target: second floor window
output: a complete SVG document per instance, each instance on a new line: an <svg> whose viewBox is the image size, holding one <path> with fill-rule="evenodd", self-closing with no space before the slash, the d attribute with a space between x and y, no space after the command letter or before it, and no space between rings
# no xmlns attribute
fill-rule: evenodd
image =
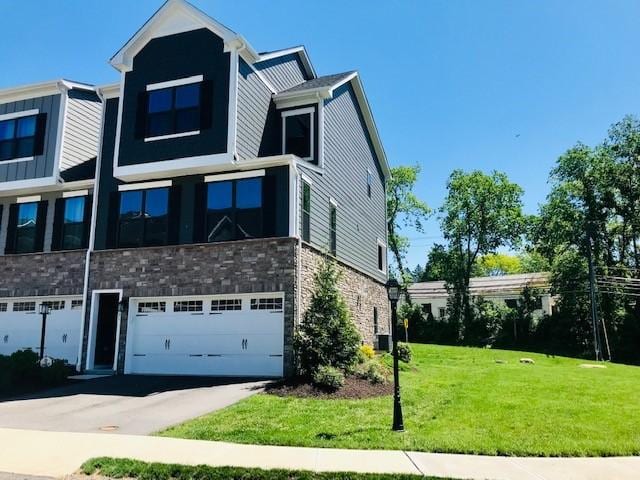
<svg viewBox="0 0 640 480"><path fill-rule="evenodd" d="M254 238L259 238L264 235L263 202L263 178L252 178L207 183L206 200L207 205L206 222L206 242L214 242Z"/></svg>
<svg viewBox="0 0 640 480"><path fill-rule="evenodd" d="M29 253L40 252L43 250L44 236L44 228L46 220L47 202L31 202L11 205L10 209L7 242L5 250L6 253Z"/></svg>
<svg viewBox="0 0 640 480"><path fill-rule="evenodd" d="M311 187L309 183L303 181L302 186L303 186L302 203L302 240L306 242L310 242L310 225L311 203Z"/></svg>
<svg viewBox="0 0 640 480"><path fill-rule="evenodd" d="M147 104L146 137L156 137L198 131L200 127L201 114L200 110L201 102L201 82L184 85L147 91Z"/></svg>
<svg viewBox="0 0 640 480"><path fill-rule="evenodd" d="M86 248L88 243L90 204L88 196L76 196L78 197L61 198L56 201L52 243L52 250L70 250Z"/></svg>
<svg viewBox="0 0 640 480"><path fill-rule="evenodd" d="M38 153L38 122L39 115L31 115L17 118L0 121L0 161L32 157Z"/></svg>
<svg viewBox="0 0 640 480"><path fill-rule="evenodd" d="M330 253L335 256L337 251L337 209L336 204L330 203L329 218L329 224L330 236L329 243Z"/></svg>
<svg viewBox="0 0 640 480"><path fill-rule="evenodd" d="M283 124L283 154L292 154L306 160L312 160L314 156L314 108L293 110L282 112Z"/></svg>
<svg viewBox="0 0 640 480"><path fill-rule="evenodd" d="M166 245L168 241L168 232L169 188L156 188L155 189L124 191L120 193L120 201L118 233L118 248L132 247Z"/></svg>

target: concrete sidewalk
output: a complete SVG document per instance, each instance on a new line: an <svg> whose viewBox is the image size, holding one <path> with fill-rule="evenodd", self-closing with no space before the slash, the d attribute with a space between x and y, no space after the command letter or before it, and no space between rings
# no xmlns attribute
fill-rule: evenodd
<svg viewBox="0 0 640 480"><path fill-rule="evenodd" d="M351 450L245 445L227 443L141 436L86 433L72 433L6 429L0 429L0 472L11 472L19 474L61 477L75 472L83 462L93 457L104 456L139 459L144 461L195 465L228 466L325 471L347 471L381 473L404 473L464 479L525 480L638 480L640 473L640 457L582 458L518 458L389 451Z"/></svg>

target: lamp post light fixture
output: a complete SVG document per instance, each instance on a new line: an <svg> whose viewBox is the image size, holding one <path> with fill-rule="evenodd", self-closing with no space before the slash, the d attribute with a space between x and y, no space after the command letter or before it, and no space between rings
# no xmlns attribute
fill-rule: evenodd
<svg viewBox="0 0 640 480"><path fill-rule="evenodd" d="M46 330L46 321L51 309L48 303L42 302L39 307L39 312L42 316L41 332L40 345L39 360L42 361L44 357L45 340Z"/></svg>
<svg viewBox="0 0 640 480"><path fill-rule="evenodd" d="M392 278L387 281L387 291L389 300L391 304L391 311L392 319L391 326L392 330L393 360L394 390L393 425L392 429L395 431L404 431L403 418L400 397L399 374L397 339L397 304L401 293L401 289L398 281Z"/></svg>

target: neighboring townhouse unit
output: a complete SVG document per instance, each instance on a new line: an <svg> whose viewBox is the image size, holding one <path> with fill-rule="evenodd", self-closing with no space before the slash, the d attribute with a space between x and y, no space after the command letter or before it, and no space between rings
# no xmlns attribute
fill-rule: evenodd
<svg viewBox="0 0 640 480"><path fill-rule="evenodd" d="M469 289L473 298L481 297L496 303L500 303L511 308L517 308L524 288L528 287L536 292L536 308L534 312L534 318L538 319L545 315L551 315L555 306L555 300L550 291L550 278L548 273L544 272L516 274L471 278ZM433 315L436 320L447 320L446 310L449 294L443 281L416 282L410 286L408 290L412 302L421 305L424 313Z"/></svg>
<svg viewBox="0 0 640 480"><path fill-rule="evenodd" d="M41 304L46 303L51 309L47 337L47 354L75 364L78 360L82 314L85 261L89 237L91 207L101 116L101 103L94 88L87 85L62 80L0 91L0 255L0 354L8 354L19 349L30 348L36 351L40 348L41 317L38 313Z"/></svg>
<svg viewBox="0 0 640 480"><path fill-rule="evenodd" d="M357 72L318 77L303 46L258 54L245 39L182 0L168 0L109 61L120 73L119 83L96 89L102 104L102 126L96 173L95 199L87 252L78 251L78 263L60 259L47 269L47 253L37 256L42 274L28 273L61 295L67 282L72 295L85 294L74 338L81 339L73 356L80 370L126 373L250 376L283 376L293 372L293 334L309 303L315 273L324 255L335 258L341 272L340 287L365 344L376 344L377 336L389 333L389 308L384 285L387 279L385 182L390 170Z"/></svg>

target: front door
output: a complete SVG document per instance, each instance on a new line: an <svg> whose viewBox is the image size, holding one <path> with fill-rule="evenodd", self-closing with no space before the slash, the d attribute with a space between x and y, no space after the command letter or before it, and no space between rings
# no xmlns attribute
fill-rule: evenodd
<svg viewBox="0 0 640 480"><path fill-rule="evenodd" d="M97 368L113 368L116 345L117 324L119 297L119 293L106 293L99 296L98 316L97 321L95 352L94 366Z"/></svg>

